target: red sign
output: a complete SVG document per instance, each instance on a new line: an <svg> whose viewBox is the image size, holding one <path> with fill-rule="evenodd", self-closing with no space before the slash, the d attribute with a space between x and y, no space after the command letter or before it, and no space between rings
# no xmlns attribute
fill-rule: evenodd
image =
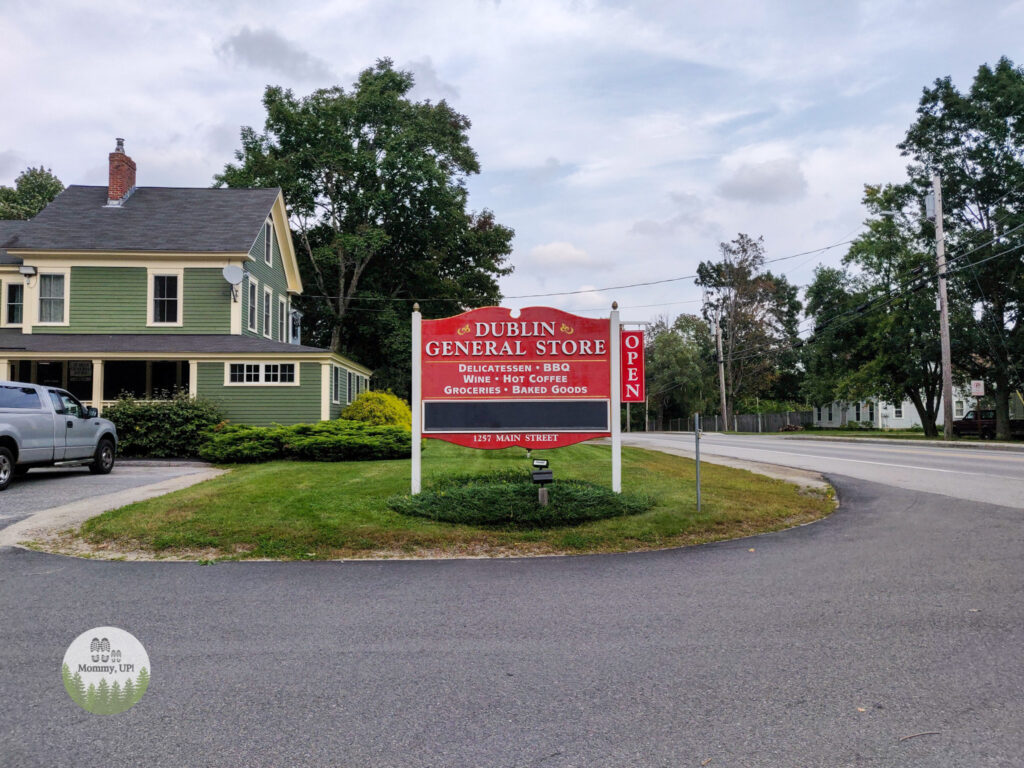
<svg viewBox="0 0 1024 768"><path fill-rule="evenodd" d="M621 331L621 402L643 402L645 398L644 348L643 331Z"/></svg>
<svg viewBox="0 0 1024 768"><path fill-rule="evenodd" d="M610 320L581 317L554 308L526 307L514 318L509 308L488 307L437 320L423 320L421 349L423 436L479 448L502 448L515 445L530 448L559 447L610 434Z"/></svg>

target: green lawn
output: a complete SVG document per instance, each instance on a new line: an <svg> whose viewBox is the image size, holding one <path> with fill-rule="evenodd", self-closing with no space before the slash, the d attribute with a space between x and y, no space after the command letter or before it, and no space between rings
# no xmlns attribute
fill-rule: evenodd
<svg viewBox="0 0 1024 768"><path fill-rule="evenodd" d="M139 550L195 559L241 558L327 559L331 558L535 554L609 552L688 545L776 530L818 519L833 510L832 498L749 472L707 464L702 467L703 511L695 513L694 466L692 460L628 447L623 450L623 488L656 496L658 500L653 509L638 515L597 521L571 527L536 530L508 530L442 523L401 515L388 509L386 498L409 491L409 461L330 463L279 462L235 467L226 475L168 495L107 512L85 523L79 533L87 542L111 552ZM469 473L517 466L528 472L524 449L492 451L468 449L428 440L423 462L425 480L443 473ZM603 445L582 445L533 453L533 457L549 457L557 479L550 492L558 494L558 477L570 477L610 484L610 447Z"/></svg>

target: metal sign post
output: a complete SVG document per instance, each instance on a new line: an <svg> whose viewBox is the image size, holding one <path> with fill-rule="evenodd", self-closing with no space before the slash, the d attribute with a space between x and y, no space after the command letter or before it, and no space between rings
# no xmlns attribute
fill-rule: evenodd
<svg viewBox="0 0 1024 768"><path fill-rule="evenodd" d="M698 411L694 416L695 451L696 473L696 504L697 512L700 513L701 509L701 487L700 464L700 445L701 423L701 416Z"/></svg>

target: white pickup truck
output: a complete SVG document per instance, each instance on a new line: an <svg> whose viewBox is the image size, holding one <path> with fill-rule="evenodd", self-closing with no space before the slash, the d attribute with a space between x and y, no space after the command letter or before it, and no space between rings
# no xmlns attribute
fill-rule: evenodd
<svg viewBox="0 0 1024 768"><path fill-rule="evenodd" d="M12 381L0 381L0 491L6 489L14 477L26 474L32 467L88 465L93 474L108 474L114 466L117 444L116 427L108 420L99 418L96 408L86 408L71 394L62 389Z"/></svg>

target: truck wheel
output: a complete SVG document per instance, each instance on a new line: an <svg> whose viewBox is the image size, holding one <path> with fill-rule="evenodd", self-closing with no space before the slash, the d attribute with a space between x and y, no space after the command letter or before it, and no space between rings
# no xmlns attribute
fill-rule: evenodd
<svg viewBox="0 0 1024 768"><path fill-rule="evenodd" d="M980 439L994 439L995 436L993 432L989 430L983 430L980 435Z"/></svg>
<svg viewBox="0 0 1024 768"><path fill-rule="evenodd" d="M13 455L9 449L4 447L0 447L0 491L5 490L10 484L14 476L14 469L15 465Z"/></svg>
<svg viewBox="0 0 1024 768"><path fill-rule="evenodd" d="M94 457L94 461L89 467L90 472L94 474L109 474L113 468L115 463L115 448L113 442L108 439L102 439L98 445Z"/></svg>

